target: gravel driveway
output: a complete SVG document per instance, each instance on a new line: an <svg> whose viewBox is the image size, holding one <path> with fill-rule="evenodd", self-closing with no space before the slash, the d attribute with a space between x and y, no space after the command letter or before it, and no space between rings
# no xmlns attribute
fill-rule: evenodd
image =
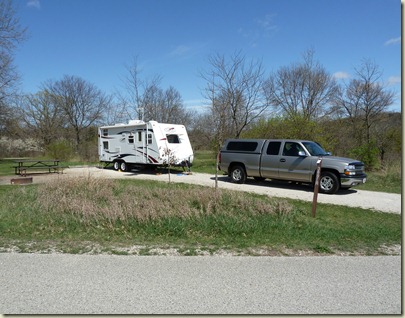
<svg viewBox="0 0 405 318"><path fill-rule="evenodd" d="M318 202L325 203L370 209L377 211L392 213L401 214L401 195L397 194L369 191L363 190L359 187L344 191L340 191L336 194L332 195L322 194L318 194ZM220 175L218 179L218 188L250 192L277 197L282 197L295 199L312 202L313 198L313 191L311 187L307 185L300 185L284 182L268 181L258 182L250 179L244 184L235 184L230 182L227 176ZM76 167L67 169L66 168L63 174L32 174L33 182L38 183L57 178L61 180L74 176L101 178L142 179L170 182L168 173L158 174L146 171L119 172L111 169L102 169L95 167ZM179 173L170 175L171 182L179 182L215 187L215 175L194 172L190 175ZM10 184L11 177L0 177L0 184Z"/></svg>

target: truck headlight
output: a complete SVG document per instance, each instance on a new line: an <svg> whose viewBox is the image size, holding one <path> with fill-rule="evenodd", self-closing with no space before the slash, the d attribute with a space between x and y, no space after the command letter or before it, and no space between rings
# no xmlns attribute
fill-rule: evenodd
<svg viewBox="0 0 405 318"><path fill-rule="evenodd" d="M354 171L352 171L356 169L357 168L353 165L347 165L346 167L345 165L344 174L347 175L354 175L357 173Z"/></svg>

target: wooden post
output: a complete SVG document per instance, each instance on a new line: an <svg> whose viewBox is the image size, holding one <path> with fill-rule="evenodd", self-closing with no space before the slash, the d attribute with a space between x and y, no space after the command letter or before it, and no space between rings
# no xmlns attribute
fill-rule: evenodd
<svg viewBox="0 0 405 318"><path fill-rule="evenodd" d="M319 190L320 178L321 172L322 158L319 158L317 161L317 165L315 182L314 191L313 201L312 208L312 217L315 217L316 215L316 211L318 194Z"/></svg>

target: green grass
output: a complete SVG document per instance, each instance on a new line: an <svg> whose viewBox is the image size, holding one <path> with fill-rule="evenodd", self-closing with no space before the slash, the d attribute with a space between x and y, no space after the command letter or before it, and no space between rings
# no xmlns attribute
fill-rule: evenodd
<svg viewBox="0 0 405 318"><path fill-rule="evenodd" d="M367 182L364 184L358 187L360 189L373 191L394 193L401 194L402 192L402 180L401 171L371 172L367 172Z"/></svg>
<svg viewBox="0 0 405 318"><path fill-rule="evenodd" d="M195 151L193 164L192 171L194 171L202 173L210 173L215 174L216 166L216 154L212 151L205 151L199 150L201 151Z"/></svg>
<svg viewBox="0 0 405 318"><path fill-rule="evenodd" d="M197 249L213 252L221 249L244 252L260 247L271 252L283 253L286 249L296 251L305 250L323 254L330 254L343 252L370 255L380 254L379 248L383 245L401 244L401 215L373 212L368 210L323 204L319 204L316 218L311 217L311 203L293 200L277 199L259 195L214 189L184 184L170 184L150 181L106 180L87 178L71 180L62 184L54 183L23 186L0 186L0 248L4 250L16 245L20 251L48 251L55 249L70 253L88 253L97 245L99 250L115 254L127 254L125 247L136 245L144 246L138 254L151 255L153 246L177 247L183 255L197 255Z"/></svg>

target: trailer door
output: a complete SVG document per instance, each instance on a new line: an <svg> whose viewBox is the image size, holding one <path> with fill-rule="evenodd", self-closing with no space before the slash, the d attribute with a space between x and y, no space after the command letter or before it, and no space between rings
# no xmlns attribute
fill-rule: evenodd
<svg viewBox="0 0 405 318"><path fill-rule="evenodd" d="M137 129L136 131L135 142L135 146L134 144L136 156L136 163L147 163L147 149L146 144L147 146L146 135L146 129Z"/></svg>

